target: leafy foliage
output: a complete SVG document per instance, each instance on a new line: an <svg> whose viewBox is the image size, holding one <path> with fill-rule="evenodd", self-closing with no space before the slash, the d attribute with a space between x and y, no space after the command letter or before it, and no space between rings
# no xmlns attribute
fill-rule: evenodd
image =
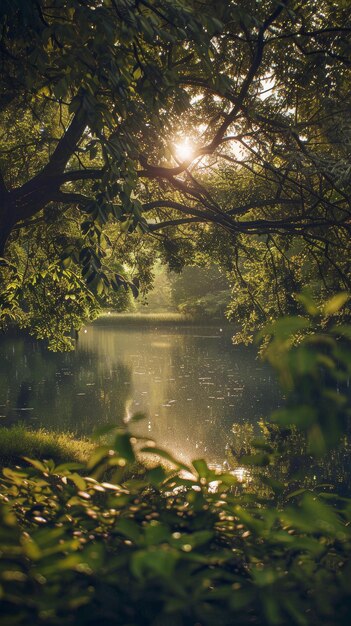
<svg viewBox="0 0 351 626"><path fill-rule="evenodd" d="M217 319L224 319L226 308L228 306L230 297L229 286L225 276L216 266L202 267L190 266L186 266L180 275L175 275L172 279L171 287L172 291L172 299L177 306L178 310L196 319L212 320Z"/></svg>
<svg viewBox="0 0 351 626"><path fill-rule="evenodd" d="M52 254L82 279L83 300L91 298L87 291L107 299L109 290L128 287L135 296L138 290L135 277L146 287L152 273L148 268L158 256L175 270L196 262L199 251L226 270L233 289L231 316L243 323L236 339L249 341L258 326L285 313L295 314L292 293L311 283L319 302L339 290L350 290L350 126L349 122L350 8L343 0L297 3L293 0L231 3L222 0L186 1L78 0L3 1L0 10L2 84L0 88L0 253L24 275L17 259L41 243L43 229ZM139 269L129 277L130 251L121 242L127 235L143 243L131 265ZM192 147L191 157L180 158L174 145L187 138ZM10 314L20 321L28 296L23 288L22 304ZM13 282L5 272L0 282ZM80 310L70 324L76 327ZM124 268L115 269L115 258ZM21 277L18 290L26 286ZM34 253L33 264L41 263ZM56 263L46 266L55 272Z"/></svg>
<svg viewBox="0 0 351 626"><path fill-rule="evenodd" d="M286 407L273 414L272 419L282 426L294 425L307 433L308 448L311 452L318 453L326 452L329 448L334 446L347 427L350 418L347 395L338 390L343 389L346 393L346 385L350 379L351 371L349 353L349 336L347 330L333 321L349 298L347 293L336 294L319 309L309 294L305 293L298 297L310 314L312 320L305 317L285 317L272 324L265 327L261 334L272 335L264 356L277 369L282 387L289 397ZM328 324L330 328L329 333L315 331ZM297 346L293 343L301 335ZM314 327L314 333L305 333ZM343 341L336 341L338 336Z"/></svg>

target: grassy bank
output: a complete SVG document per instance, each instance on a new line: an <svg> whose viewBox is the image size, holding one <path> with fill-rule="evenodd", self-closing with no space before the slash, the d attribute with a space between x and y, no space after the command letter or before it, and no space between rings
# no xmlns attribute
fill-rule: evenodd
<svg viewBox="0 0 351 626"><path fill-rule="evenodd" d="M27 429L24 425L17 425L10 428L4 427L0 427L0 466L13 465L18 463L23 464L22 456L39 459L53 459L56 463L71 462L85 462L93 450L94 444L87 439L77 438L71 433L67 433L49 432L43 429L35 431Z"/></svg>
<svg viewBox="0 0 351 626"><path fill-rule="evenodd" d="M122 325L149 326L167 326L182 325L186 326L197 325L220 325L228 324L228 321L224 319L201 319L195 318L179 313L119 313L107 311L99 315L99 317L92 323L95 325L116 325L114 324Z"/></svg>
<svg viewBox="0 0 351 626"><path fill-rule="evenodd" d="M194 322L191 318L179 313L119 313L111 311L104 311L93 323L97 325L116 324L135 325L139 326L144 325L156 325L193 324Z"/></svg>

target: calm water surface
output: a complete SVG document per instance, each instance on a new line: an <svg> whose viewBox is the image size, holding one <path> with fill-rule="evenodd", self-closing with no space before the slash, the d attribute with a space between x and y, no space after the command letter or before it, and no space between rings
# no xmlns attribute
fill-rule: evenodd
<svg viewBox="0 0 351 626"><path fill-rule="evenodd" d="M209 462L221 462L233 439L233 428L245 422L256 424L260 418L269 414L278 404L279 393L269 367L256 359L255 349L232 345L230 330L216 327L174 327L140 328L121 326L88 326L80 335L76 351L65 354L49 353L42 344L24 336L2 338L0 342L0 418L3 425L24 421L34 426L60 430L69 430L79 434L89 434L97 427L110 422L121 424L128 421L135 412L145 412L146 419L133 426L133 432L150 437L183 460L204 456Z"/></svg>

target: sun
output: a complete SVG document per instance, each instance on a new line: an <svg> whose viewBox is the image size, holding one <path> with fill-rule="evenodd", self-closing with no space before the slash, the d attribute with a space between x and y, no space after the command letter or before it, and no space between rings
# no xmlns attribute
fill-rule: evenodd
<svg viewBox="0 0 351 626"><path fill-rule="evenodd" d="M195 152L195 148L193 144L188 140L190 139L185 139L182 141L174 144L176 158L183 162L191 160Z"/></svg>

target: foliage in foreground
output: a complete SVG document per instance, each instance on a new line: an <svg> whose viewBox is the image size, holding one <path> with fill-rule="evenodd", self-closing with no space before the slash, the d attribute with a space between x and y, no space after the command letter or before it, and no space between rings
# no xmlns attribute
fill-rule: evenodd
<svg viewBox="0 0 351 626"><path fill-rule="evenodd" d="M318 484L297 488L274 478L275 449L264 439L253 442L256 454L241 461L262 468L262 489L244 490L234 472L215 472L202 460L195 460L189 468L173 460L169 455L146 443L142 452L158 455L173 463L174 471L159 465L127 480L124 469L135 462L134 441L129 434L115 429L113 444L100 446L85 465L70 463L56 466L52 461L27 460L28 466L3 471L1 502L2 527L0 533L2 601L1 618L3 624L74 625L189 625L238 624L347 626L351 607L351 499L334 493L332 485ZM305 432L310 453L317 457L333 447L344 432L349 410L347 396L335 392L335 384L342 386L351 374L350 328L329 328L328 332L307 335L296 342L296 337L312 323L306 318L285 318L266 330L271 336L267 356L277 365L287 398L286 407L273 417L283 427L282 434L294 424ZM329 302L323 314L335 314L345 298L340 297ZM315 320L320 313L307 303Z"/></svg>

